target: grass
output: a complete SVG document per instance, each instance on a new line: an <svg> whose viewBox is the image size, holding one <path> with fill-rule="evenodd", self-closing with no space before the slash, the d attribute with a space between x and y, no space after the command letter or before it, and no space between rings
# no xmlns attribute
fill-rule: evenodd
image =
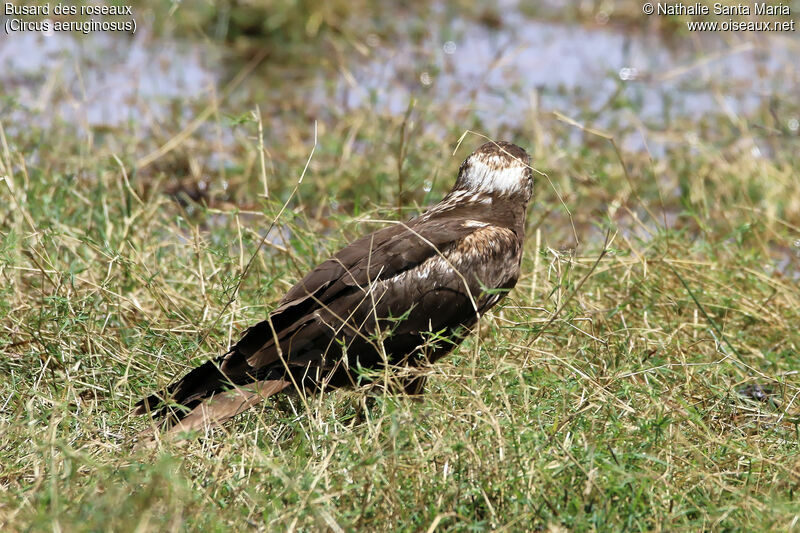
<svg viewBox="0 0 800 533"><path fill-rule="evenodd" d="M180 133L181 120L142 140L122 130L83 133L55 120L21 129L0 121L0 278L0 525L4 531L184 530L605 530L789 530L798 528L800 310L797 268L800 252L800 198L797 194L798 138L781 120L798 112L790 97L777 97L739 122L713 112L701 120L676 118L657 134L672 141L663 156L616 150L611 141L543 110L531 110L524 122L492 133L530 148L538 171L536 202L531 206L522 279L510 296L452 356L430 368L429 389L422 402L382 392L344 391L309 400L280 398L188 444L167 443L154 452L132 450L133 438L147 423L128 415L135 401L227 347L249 325L265 316L294 280L350 240L379 225L374 219L405 218L437 199L450 187L460 161L483 140L469 134L455 156L451 152L466 126L481 126L473 116L456 121L436 101L422 97L406 117L379 113L373 107L331 108L318 123L317 144L305 179L291 196L314 145L314 129L293 100L275 114L284 132L265 138L269 156L261 169L255 105L199 102L214 109L203 125L234 140L224 151L224 166L203 158L219 149L215 135L195 134L144 168L134 164ZM243 278L244 267L287 200L271 236ZM768 155L756 156L754 145L769 146ZM607 230L613 238L598 263ZM747 394L757 384L766 395Z"/></svg>

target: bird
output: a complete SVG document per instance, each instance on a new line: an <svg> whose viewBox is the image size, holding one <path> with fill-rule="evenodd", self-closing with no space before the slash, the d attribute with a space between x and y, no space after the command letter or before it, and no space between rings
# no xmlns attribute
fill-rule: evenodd
<svg viewBox="0 0 800 533"><path fill-rule="evenodd" d="M440 201L415 218L393 224L358 239L309 272L286 293L266 319L247 329L229 351L195 368L163 390L138 401L133 412L137 415L150 414L165 436L217 426L271 396L294 390L306 394L362 385L386 375L398 375L395 387L414 396L424 393L425 374L401 371L433 363L454 350L472 331L482 315L504 298L520 278L527 206L534 192L531 159L523 148L506 141L488 141L462 161L453 189ZM143 438L155 438L156 423L151 423Z"/></svg>

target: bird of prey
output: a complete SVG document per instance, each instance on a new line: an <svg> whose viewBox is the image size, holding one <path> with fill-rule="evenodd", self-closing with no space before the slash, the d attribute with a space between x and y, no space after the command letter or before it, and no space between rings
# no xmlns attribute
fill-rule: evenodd
<svg viewBox="0 0 800 533"><path fill-rule="evenodd" d="M218 424L286 389L308 392L355 386L379 375L432 362L452 351L464 339L481 315L498 303L516 283L520 274L526 210L534 188L529 157L522 148L507 142L487 142L465 159L451 192L423 214L404 223L398 223L356 240L307 274L290 289L267 319L248 329L243 336L228 352L195 368L160 392L138 402L135 414L149 414L162 421L169 434ZM423 392L424 376L399 372L400 387L412 394Z"/></svg>

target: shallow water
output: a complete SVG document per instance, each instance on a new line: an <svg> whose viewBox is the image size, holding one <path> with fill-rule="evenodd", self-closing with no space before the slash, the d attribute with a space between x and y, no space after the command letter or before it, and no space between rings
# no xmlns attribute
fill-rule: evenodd
<svg viewBox="0 0 800 533"><path fill-rule="evenodd" d="M773 34L699 34L665 41L657 34L602 26L567 25L530 20L506 1L499 31L440 10L422 37L383 42L375 35L363 36L369 48L368 58L355 54L344 62L347 74L312 68L299 75L308 81L291 87L311 108L375 106L381 113L404 114L411 99L422 99L451 112L455 123L475 114L489 133L520 126L529 118L533 103L541 110L557 110L580 121L588 118L593 126L620 132L643 123L656 128L677 116L698 116L709 113L748 114L774 94L793 94L800 83L800 41L795 33ZM14 97L20 106L11 115L1 112L4 122L21 122L35 118L40 124L57 118L82 128L130 126L143 136L160 122L171 120L175 112L192 117L186 103L209 97L210 91L219 89L227 73L224 47L203 42L181 42L154 38L142 30L135 37L98 33L88 35L19 33L0 40L0 83L3 95ZM641 139L629 131L622 136L626 150L642 149ZM241 96L252 92L266 81L254 76L243 82ZM800 117L787 117L787 127L797 131ZM614 106L613 101L625 99L625 106Z"/></svg>
<svg viewBox="0 0 800 533"><path fill-rule="evenodd" d="M222 50L199 43L185 43L154 39L142 30L134 38L108 33L92 33L83 37L67 33L55 33L49 36L33 32L17 33L0 39L0 85L3 95L13 97L17 105L9 110L8 104L0 108L0 116L6 128L31 122L45 127L51 120L70 123L82 130L90 128L128 126L137 134L145 134L158 124L174 116L171 102L205 98L217 86L221 71L219 66Z"/></svg>
<svg viewBox="0 0 800 533"><path fill-rule="evenodd" d="M457 20L430 35L420 46L405 42L376 47L374 60L353 67L353 79L342 78L338 87L351 107L363 105L376 95L378 107L393 114L403 114L411 98L426 98L452 108L455 117L476 113L490 130L517 126L528 117L534 95L540 110L556 110L577 119L599 113L592 126L615 129L634 127L643 122L658 128L674 117L697 117L710 113L734 115L750 113L774 94L793 94L800 83L800 41L795 34L756 35L748 34L725 40L712 34L696 41L674 39L668 42L657 35L598 26L566 25L529 20L514 10L506 13L501 33L474 23ZM641 140L629 135L623 142L628 150L643 148ZM797 131L799 117L789 117L786 124ZM626 106L617 108L612 100L625 100ZM449 39L442 37L443 32L455 35Z"/></svg>

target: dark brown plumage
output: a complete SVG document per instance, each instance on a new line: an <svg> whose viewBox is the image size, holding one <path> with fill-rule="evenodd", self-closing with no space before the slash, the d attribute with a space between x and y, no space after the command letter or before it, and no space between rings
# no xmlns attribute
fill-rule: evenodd
<svg viewBox="0 0 800 533"><path fill-rule="evenodd" d="M222 422L274 394L291 387L316 390L357 385L365 376L358 368L375 370L435 361L456 348L482 314L497 303L516 284L520 271L526 206L531 197L533 184L528 155L518 146L504 142L487 142L463 161L454 189L440 202L420 216L405 223L398 223L357 240L317 267L293 286L266 320L251 327L229 352L196 368L161 392L139 402L135 412L164 419L171 431L194 429ZM422 380L406 378L405 390L421 393Z"/></svg>

